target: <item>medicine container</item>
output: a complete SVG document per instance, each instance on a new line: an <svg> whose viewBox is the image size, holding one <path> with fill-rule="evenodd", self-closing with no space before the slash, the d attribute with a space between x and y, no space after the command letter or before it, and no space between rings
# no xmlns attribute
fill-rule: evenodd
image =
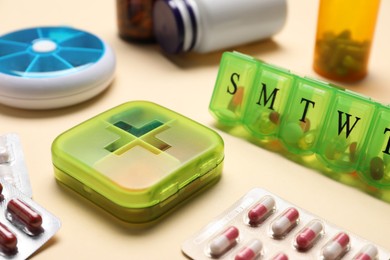
<svg viewBox="0 0 390 260"><path fill-rule="evenodd" d="M26 28L10 32L0 36L0 103L8 106L26 109L33 109L38 110L59 108L77 104L92 98L101 93L110 86L115 76L116 62L115 53L108 43L99 37L86 31L66 26L46 26Z"/></svg>
<svg viewBox="0 0 390 260"><path fill-rule="evenodd" d="M74 190L120 219L131 224L153 222L192 195L217 182L221 175L224 157L224 147L222 138L214 131L190 119L157 104L144 101L133 101L118 106L102 113L80 124L61 134L52 144L52 156L55 172L55 176L58 182Z"/></svg>
<svg viewBox="0 0 390 260"><path fill-rule="evenodd" d="M245 130L238 134L265 147L282 153L289 157L295 155L294 160L308 166L319 170L328 176L347 184L360 188L373 195L390 202L390 107L376 102L369 98L332 84L310 78L297 76L289 71L237 52L225 52L222 58L213 94L210 103L209 109L221 125L232 128L242 126Z"/></svg>
<svg viewBox="0 0 390 260"><path fill-rule="evenodd" d="M117 22L118 32L120 37L126 40L142 42L154 42L152 14L152 10L155 0L116 0L116 6Z"/></svg>
<svg viewBox="0 0 390 260"><path fill-rule="evenodd" d="M373 43L374 33L380 4L380 0L345 0L341 1L333 0L321 0L319 6L314 58L313 68L320 75L333 80L347 82L351 82L359 80L365 77L367 73L369 57Z"/></svg>
<svg viewBox="0 0 390 260"><path fill-rule="evenodd" d="M163 50L168 53L176 53L192 51L202 53L210 52L265 39L270 37L282 29L286 19L287 13L287 4L285 0L275 0L271 1L263 0L251 0L233 1L215 0L211 1L207 0L157 0L153 9L154 33L157 41Z"/></svg>

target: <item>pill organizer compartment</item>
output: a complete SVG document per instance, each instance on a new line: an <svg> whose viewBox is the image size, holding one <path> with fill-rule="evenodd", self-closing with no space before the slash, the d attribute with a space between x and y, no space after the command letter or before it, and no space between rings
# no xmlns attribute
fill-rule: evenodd
<svg viewBox="0 0 390 260"><path fill-rule="evenodd" d="M252 84L259 68L259 63L252 57L240 53L236 55L232 55L224 54L222 57L219 70L217 77L216 86L226 86L224 87L214 87L213 98L211 99L210 108L211 112L225 125L239 125L242 117L244 105L245 104L252 87Z"/></svg>
<svg viewBox="0 0 390 260"><path fill-rule="evenodd" d="M287 104L288 94L292 86L292 83L294 79L292 75L286 71L280 71L275 67L271 65L266 65L266 69L262 69L259 74L259 71L255 74L263 80L255 80L251 91L248 95L247 107L246 105L244 112L246 116L244 118L244 124L251 134L259 138L267 140L274 139L279 130L280 115L281 115L284 108ZM258 95L251 95L250 93L258 93Z"/></svg>
<svg viewBox="0 0 390 260"><path fill-rule="evenodd" d="M237 52L225 52L222 57L219 71L209 108L221 127L228 132L247 139L260 146L280 153L293 160L323 173L330 177L349 185L355 186L390 203L390 108L359 94L325 82L305 77L301 77L289 71Z"/></svg>
<svg viewBox="0 0 390 260"><path fill-rule="evenodd" d="M157 218L194 193L218 180L221 174L224 155L223 150L223 142L220 136L212 130L183 116L156 104L142 101L136 101L123 104L82 123L57 137L52 146L52 152L55 175L58 181L73 189L119 218L127 222L134 223L148 222Z"/></svg>

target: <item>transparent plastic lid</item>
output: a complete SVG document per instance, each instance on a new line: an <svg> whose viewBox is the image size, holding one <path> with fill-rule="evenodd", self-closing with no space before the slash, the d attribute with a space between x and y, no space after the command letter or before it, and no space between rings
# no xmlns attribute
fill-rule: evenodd
<svg viewBox="0 0 390 260"><path fill-rule="evenodd" d="M131 208L140 208L153 206L168 198L193 181L202 177L217 167L223 160L223 142L220 136L212 130L170 110L153 103L140 101L126 103L105 112L75 127L60 135L54 142L52 147L53 165L64 174L72 177L106 198L124 207Z"/></svg>
<svg viewBox="0 0 390 260"><path fill-rule="evenodd" d="M77 29L69 27L56 27L42 27L30 28L16 31L0 36L0 103L13 107L29 109L44 109L57 108L72 105L94 97L108 87L114 77L116 62L115 54L108 44L93 34Z"/></svg>
<svg viewBox="0 0 390 260"><path fill-rule="evenodd" d="M28 78L56 77L83 69L98 61L104 53L104 46L101 40L97 37L87 32L67 27L37 27L16 31L0 36L0 72L14 76Z"/></svg>
<svg viewBox="0 0 390 260"><path fill-rule="evenodd" d="M248 134L269 149L278 151L287 157L294 155L300 163L323 172L326 175L346 184L355 186L386 201L390 201L390 111L389 106L378 103L370 98L334 85L321 81L304 77L258 60L233 52L225 52L222 57L219 71L213 94L211 98L209 109L221 125L230 127L244 126L240 136L247 138Z"/></svg>

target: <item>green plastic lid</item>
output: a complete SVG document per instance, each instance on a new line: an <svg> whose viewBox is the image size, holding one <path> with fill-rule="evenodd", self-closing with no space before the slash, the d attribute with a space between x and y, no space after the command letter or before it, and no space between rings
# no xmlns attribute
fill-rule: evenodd
<svg viewBox="0 0 390 260"><path fill-rule="evenodd" d="M123 104L94 117L76 126L57 137L52 146L52 155L58 181L70 187L123 220L130 222L146 222L156 218L197 190L218 179L221 173L223 158L223 140L216 132L192 120L156 104L142 101L136 101Z"/></svg>

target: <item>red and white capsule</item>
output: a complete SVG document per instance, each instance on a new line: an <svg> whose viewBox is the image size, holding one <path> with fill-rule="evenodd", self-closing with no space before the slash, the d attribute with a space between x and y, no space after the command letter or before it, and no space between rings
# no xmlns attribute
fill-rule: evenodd
<svg viewBox="0 0 390 260"><path fill-rule="evenodd" d="M323 229L323 226L321 222L317 220L313 220L302 229L298 234L295 239L295 247L299 250L308 250L316 241L322 233Z"/></svg>
<svg viewBox="0 0 390 260"><path fill-rule="evenodd" d="M16 235L7 228L4 224L0 223L0 245L1 251L5 253L6 254L11 254L17 251L17 239Z"/></svg>
<svg viewBox="0 0 390 260"><path fill-rule="evenodd" d="M264 197L261 201L248 211L248 218L250 223L253 224L258 223L266 218L273 210L275 206L275 201L272 197L268 196Z"/></svg>
<svg viewBox="0 0 390 260"><path fill-rule="evenodd" d="M11 217L11 221L13 222L15 221L19 222L25 226L28 231L35 234L41 231L42 227L42 218L40 214L34 209L29 206L24 202L17 198L16 199L14 198L9 201L7 205L7 210Z"/></svg>
<svg viewBox="0 0 390 260"><path fill-rule="evenodd" d="M211 255L219 256L226 252L226 251L236 243L236 239L237 239L239 235L239 231L236 227L232 226L227 228L224 232L212 240L209 246L209 248Z"/></svg>
<svg viewBox="0 0 390 260"><path fill-rule="evenodd" d="M297 209L293 208L289 208L285 211L273 222L271 227L273 236L276 237L281 237L285 235L296 225L299 218L299 213Z"/></svg>
<svg viewBox="0 0 390 260"><path fill-rule="evenodd" d="M260 254L263 247L263 245L261 241L257 239L254 239L249 243L240 251L238 253L235 257L235 260L252 260L254 259Z"/></svg>
<svg viewBox="0 0 390 260"><path fill-rule="evenodd" d="M284 253L279 253L273 257L272 260L287 260L289 259L287 255Z"/></svg>
<svg viewBox="0 0 390 260"><path fill-rule="evenodd" d="M372 260L376 259L377 255L378 255L378 251L376 247L373 245L369 244L365 246L359 251L359 253L352 259L357 260Z"/></svg>
<svg viewBox="0 0 390 260"><path fill-rule="evenodd" d="M345 233L344 232L340 232L327 243L324 247L322 251L322 255L325 260L332 260L339 259L343 255L349 250L350 240L349 236Z"/></svg>

